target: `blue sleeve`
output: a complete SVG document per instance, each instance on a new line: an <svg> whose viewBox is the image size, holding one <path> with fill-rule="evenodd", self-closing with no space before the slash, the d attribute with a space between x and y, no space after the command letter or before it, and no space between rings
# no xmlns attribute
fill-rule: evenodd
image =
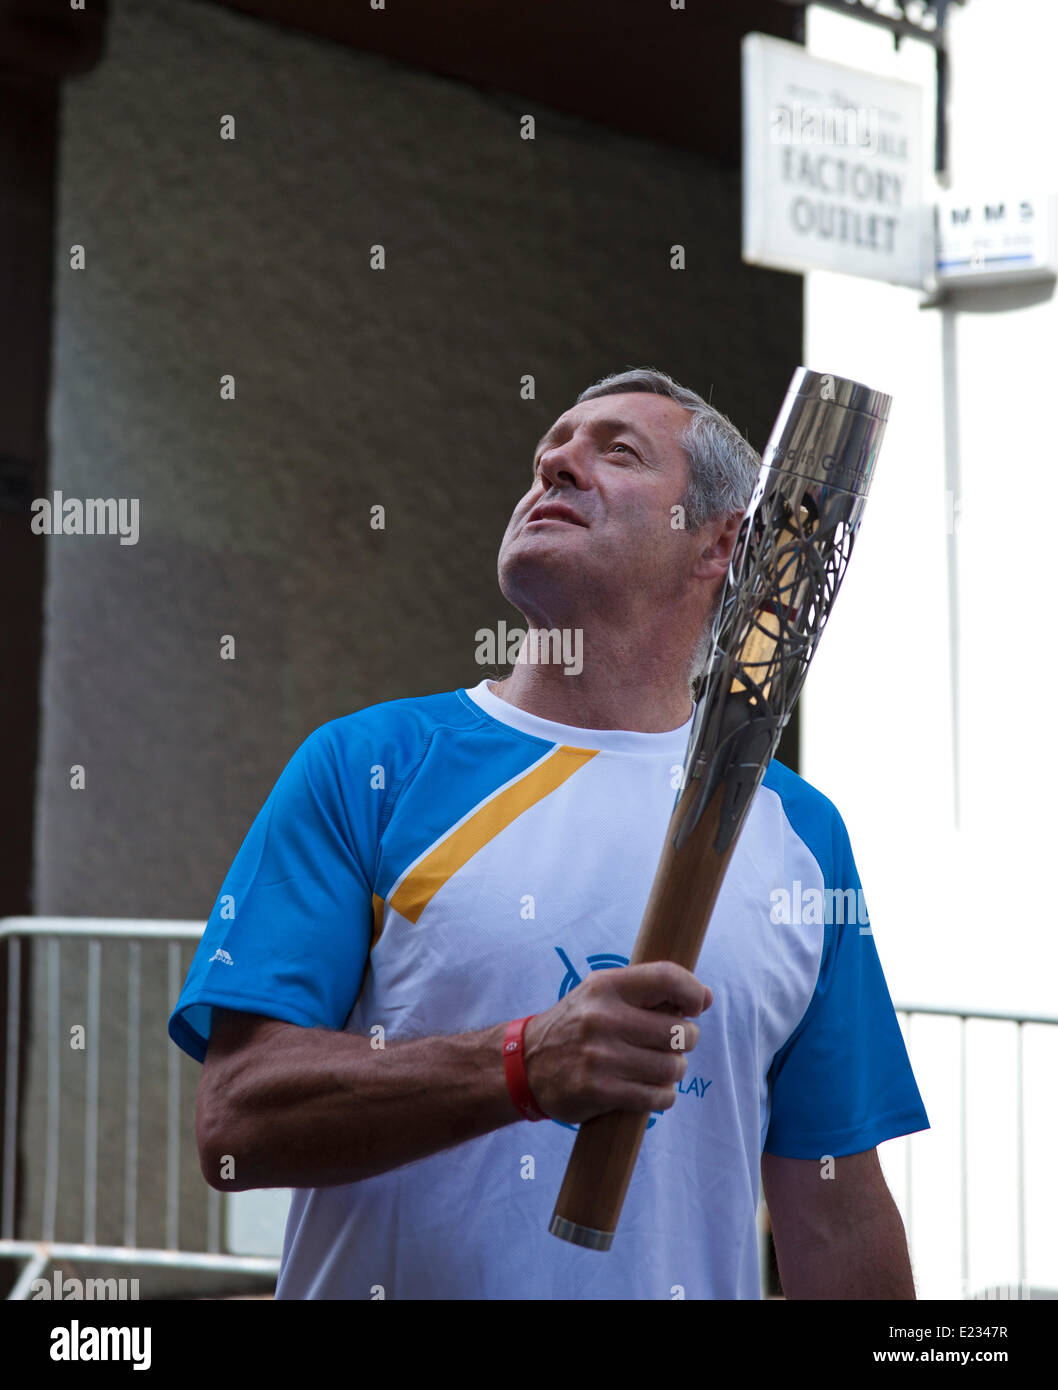
<svg viewBox="0 0 1058 1390"><path fill-rule="evenodd" d="M825 917L823 949L815 994L795 1031L775 1055L770 1071L771 1116L763 1149L778 1156L817 1160L827 1153L835 1157L865 1151L888 1139L930 1127L909 1060L863 904L862 889L845 828L836 810L817 793L818 804L787 807L787 814L821 867L827 890L823 901L831 906Z"/></svg>
<svg viewBox="0 0 1058 1390"><path fill-rule="evenodd" d="M370 793L370 756L342 777L344 749L331 724L322 726L307 738L288 763L250 829L226 877L168 1026L171 1039L198 1061L205 1060L213 1005L306 1026L342 1028L360 991L372 933L372 892L379 795ZM352 815L346 797L356 802Z"/></svg>

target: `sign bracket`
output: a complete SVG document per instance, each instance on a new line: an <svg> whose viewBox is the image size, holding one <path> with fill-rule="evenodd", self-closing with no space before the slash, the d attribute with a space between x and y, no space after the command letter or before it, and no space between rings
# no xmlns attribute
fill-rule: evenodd
<svg viewBox="0 0 1058 1390"><path fill-rule="evenodd" d="M779 0L783 4L803 10L809 2L888 30L892 35L897 48L903 38L913 38L928 43L934 48L936 69L936 100L934 170L940 182L947 183L948 144L947 117L948 90L950 82L946 24L951 7L955 4L963 5L967 0L886 0L887 8L898 13L887 13L879 7L879 0L870 5L861 0ZM803 12L799 26L798 41L804 43Z"/></svg>

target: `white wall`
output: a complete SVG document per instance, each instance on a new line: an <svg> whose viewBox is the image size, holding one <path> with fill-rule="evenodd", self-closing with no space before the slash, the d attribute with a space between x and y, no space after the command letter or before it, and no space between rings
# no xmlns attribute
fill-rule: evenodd
<svg viewBox="0 0 1058 1390"><path fill-rule="evenodd" d="M805 278L806 363L892 393L895 402L856 557L807 684L803 710L803 773L835 800L849 827L890 989L896 1001L1058 1015L1058 935L1048 877L1055 852L1052 795L1058 764L1052 728L1055 668L1049 599L1052 589L1048 502L1056 459L1051 411L1058 378L1058 299L1051 290L964 292L942 308L922 308L923 293L835 274L811 273ZM1053 150L1053 55L1058 49L1058 7L1043 0L972 0L951 17L950 174L953 189L1058 188L1058 161ZM958 1023L916 1022L910 1048L933 1127L927 1135L883 1147L883 1162L907 1219L906 1148L913 1155L912 1245L921 1298L960 1297ZM1008 1024L968 1025L969 1286L1018 1279L1014 1030ZM1048 1179L1058 1029L1025 1029L1026 1235L1028 1284L1058 1288L1058 1227ZM933 112L933 54L926 44L906 41L896 53L890 36L862 22L814 7L809 12L808 49L819 56L925 85ZM927 165L932 168L932 131L927 131Z"/></svg>

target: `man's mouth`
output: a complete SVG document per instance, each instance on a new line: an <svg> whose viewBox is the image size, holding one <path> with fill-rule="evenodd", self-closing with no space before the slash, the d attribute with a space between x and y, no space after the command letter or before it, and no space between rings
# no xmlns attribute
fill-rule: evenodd
<svg viewBox="0 0 1058 1390"><path fill-rule="evenodd" d="M560 522L586 527L587 523L571 509L557 503L541 505L535 508L530 514L525 526L545 521Z"/></svg>

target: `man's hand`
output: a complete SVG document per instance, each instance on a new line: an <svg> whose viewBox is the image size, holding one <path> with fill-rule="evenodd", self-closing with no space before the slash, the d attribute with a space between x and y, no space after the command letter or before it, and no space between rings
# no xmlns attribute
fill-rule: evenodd
<svg viewBox="0 0 1058 1390"><path fill-rule="evenodd" d="M320 1187L357 1182L522 1120L506 1086L502 1050L506 1022L470 1033L395 1041L376 1051L368 1038L340 1030L307 1027L216 1007L196 1108L196 1130L203 1175L220 1192L264 1187ZM683 1017L701 1014L713 996L691 973L668 961L596 972L551 1009L530 1019L523 1038L529 1084L537 1101L548 1114L572 1124L615 1109L650 1111L670 1108L687 1064L684 1054L698 1042L698 1028ZM678 1021L684 1032L683 1051L673 1048L672 1026Z"/></svg>
<svg viewBox="0 0 1058 1390"><path fill-rule="evenodd" d="M669 1109L676 1101L676 1085L687 1071L687 1054L696 1046L700 1034L696 1024L686 1021L703 1013L713 1001L712 991L687 970L671 962L656 962L594 972L549 1010L533 1017L526 1026L523 1039L526 1073L534 1099L546 1114L565 1123L578 1123L615 1110L648 1112ZM674 1047L674 1019L680 1020L683 1048Z"/></svg>

